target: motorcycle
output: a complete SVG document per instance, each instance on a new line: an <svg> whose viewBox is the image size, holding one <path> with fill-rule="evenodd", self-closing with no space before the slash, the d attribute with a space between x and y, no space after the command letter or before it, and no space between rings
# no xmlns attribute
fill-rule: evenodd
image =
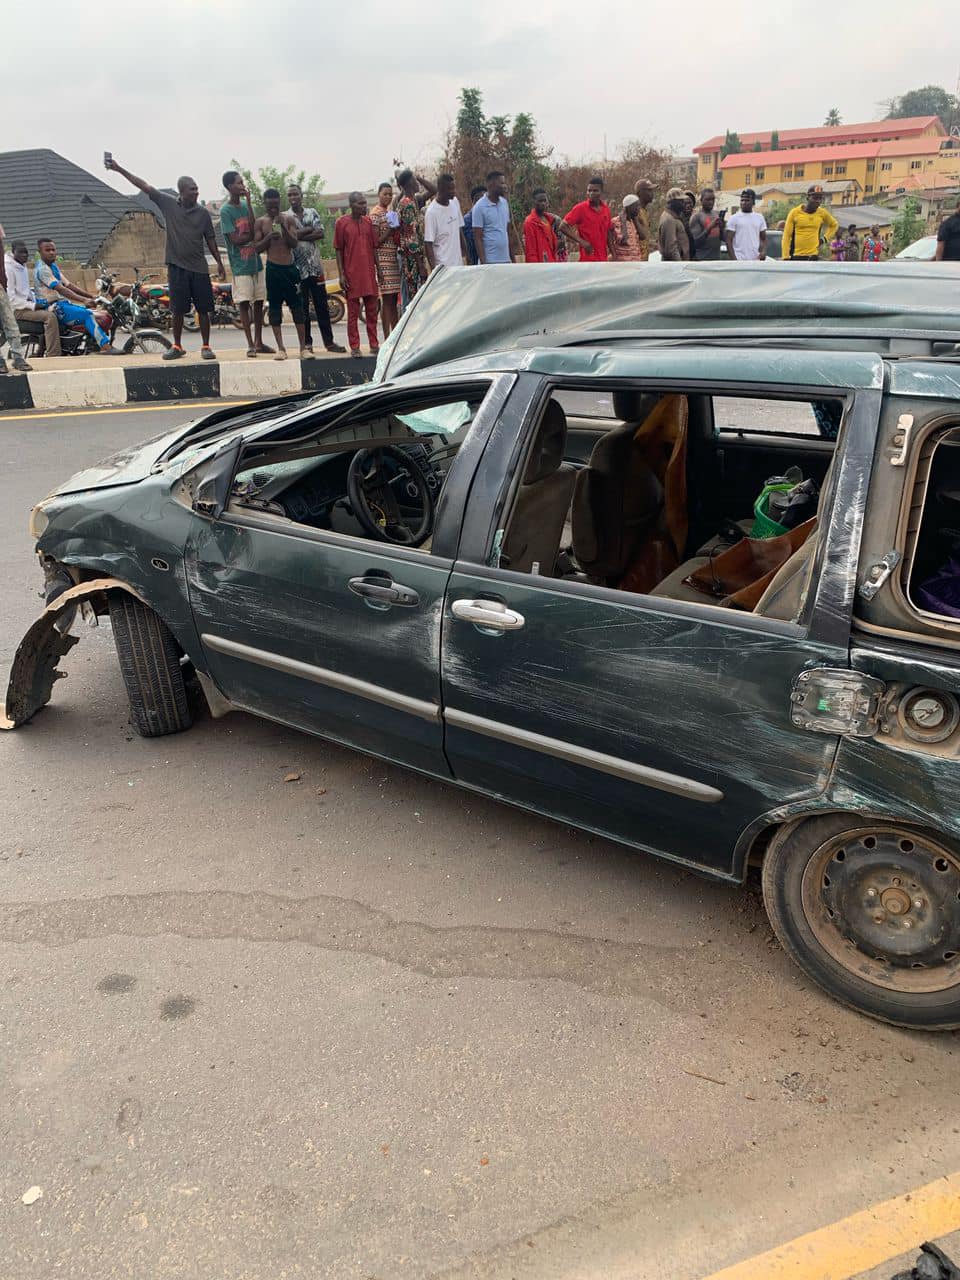
<svg viewBox="0 0 960 1280"><path fill-rule="evenodd" d="M117 283L114 276L100 264L98 268L97 291L111 298L117 295L136 298L140 313L140 323L142 327L154 327L164 330L172 328L172 313L170 309L168 287L166 283L159 283L148 286L147 282L154 279L153 273L141 274L139 268L134 268L135 278L133 283Z"/></svg>
<svg viewBox="0 0 960 1280"><path fill-rule="evenodd" d="M91 306L97 322L122 354L151 354L166 351L173 343L156 328L142 327L142 311L132 288L129 294L123 293L123 286L117 287L115 274L103 271L97 282L98 294ZM81 326L73 325L61 328L61 353L65 356L97 354L99 349L93 337ZM43 333L43 325L25 321L21 326L26 357L38 355ZM122 334L128 335L121 345Z"/></svg>
<svg viewBox="0 0 960 1280"><path fill-rule="evenodd" d="M216 325L230 326L241 329L242 325L238 306L233 302L233 288L231 282L212 282L212 286L214 301L214 310L211 316L211 324ZM184 328L190 332L196 332L199 328L198 314L194 311L184 318Z"/></svg>

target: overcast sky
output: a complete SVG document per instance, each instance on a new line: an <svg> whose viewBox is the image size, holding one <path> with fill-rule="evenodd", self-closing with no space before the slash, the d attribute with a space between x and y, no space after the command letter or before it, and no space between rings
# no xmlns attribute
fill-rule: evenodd
<svg viewBox="0 0 960 1280"><path fill-rule="evenodd" d="M247 166L296 164L323 176L330 191L369 186L389 175L393 156L424 167L437 160L463 84L481 86L488 113L531 111L556 155L587 160L636 136L682 152L722 130L819 125L832 106L849 122L875 118L881 100L929 82L954 90L960 65L955 4L933 0L916 9L882 0L870 6L780 2L737 7L711 0L685 0L685 4L591 3L585 0L487 0L481 4L402 4L394 0L361 0L333 6L305 0L181 0L99 7L68 0L45 0L42 6L7 0L3 150L48 146L126 191L124 181L103 172L102 152L109 148L123 165L157 185L171 185L182 171L197 177L204 199L221 196L220 175L234 156ZM13 53L11 35L22 37L21 53Z"/></svg>

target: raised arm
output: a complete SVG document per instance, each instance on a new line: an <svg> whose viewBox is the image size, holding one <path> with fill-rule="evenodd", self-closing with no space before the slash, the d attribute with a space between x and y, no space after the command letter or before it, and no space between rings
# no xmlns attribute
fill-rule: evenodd
<svg viewBox="0 0 960 1280"><path fill-rule="evenodd" d="M437 188L435 184L421 175L415 175L417 181L423 189L423 193L418 193L417 200L421 206L429 199L435 198L437 193Z"/></svg>
<svg viewBox="0 0 960 1280"><path fill-rule="evenodd" d="M106 168L118 173L133 185L153 199L157 196L157 189L147 182L131 173L119 164L116 160L111 157L106 163Z"/></svg>

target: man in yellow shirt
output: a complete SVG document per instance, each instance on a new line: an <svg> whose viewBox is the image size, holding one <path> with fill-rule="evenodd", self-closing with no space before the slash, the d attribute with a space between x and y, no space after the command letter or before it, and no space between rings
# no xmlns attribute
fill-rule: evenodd
<svg viewBox="0 0 960 1280"><path fill-rule="evenodd" d="M830 240L838 228L838 223L828 210L822 207L823 191L820 185L814 184L808 189L806 203L790 210L785 223L782 242L782 255L784 259L809 261L818 259L819 247L822 239Z"/></svg>

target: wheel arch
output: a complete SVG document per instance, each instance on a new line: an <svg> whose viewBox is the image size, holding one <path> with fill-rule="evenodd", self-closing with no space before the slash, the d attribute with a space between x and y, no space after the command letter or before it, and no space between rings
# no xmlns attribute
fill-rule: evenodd
<svg viewBox="0 0 960 1280"><path fill-rule="evenodd" d="M84 579L54 596L20 641L13 660L0 719L0 729L12 730L28 722L51 699L54 683L67 675L59 667L60 662L79 641L79 637L70 633L70 626L77 609L87 605L98 617L107 613L107 598L110 593L124 593L163 616L143 595L128 583L118 578L98 576Z"/></svg>

